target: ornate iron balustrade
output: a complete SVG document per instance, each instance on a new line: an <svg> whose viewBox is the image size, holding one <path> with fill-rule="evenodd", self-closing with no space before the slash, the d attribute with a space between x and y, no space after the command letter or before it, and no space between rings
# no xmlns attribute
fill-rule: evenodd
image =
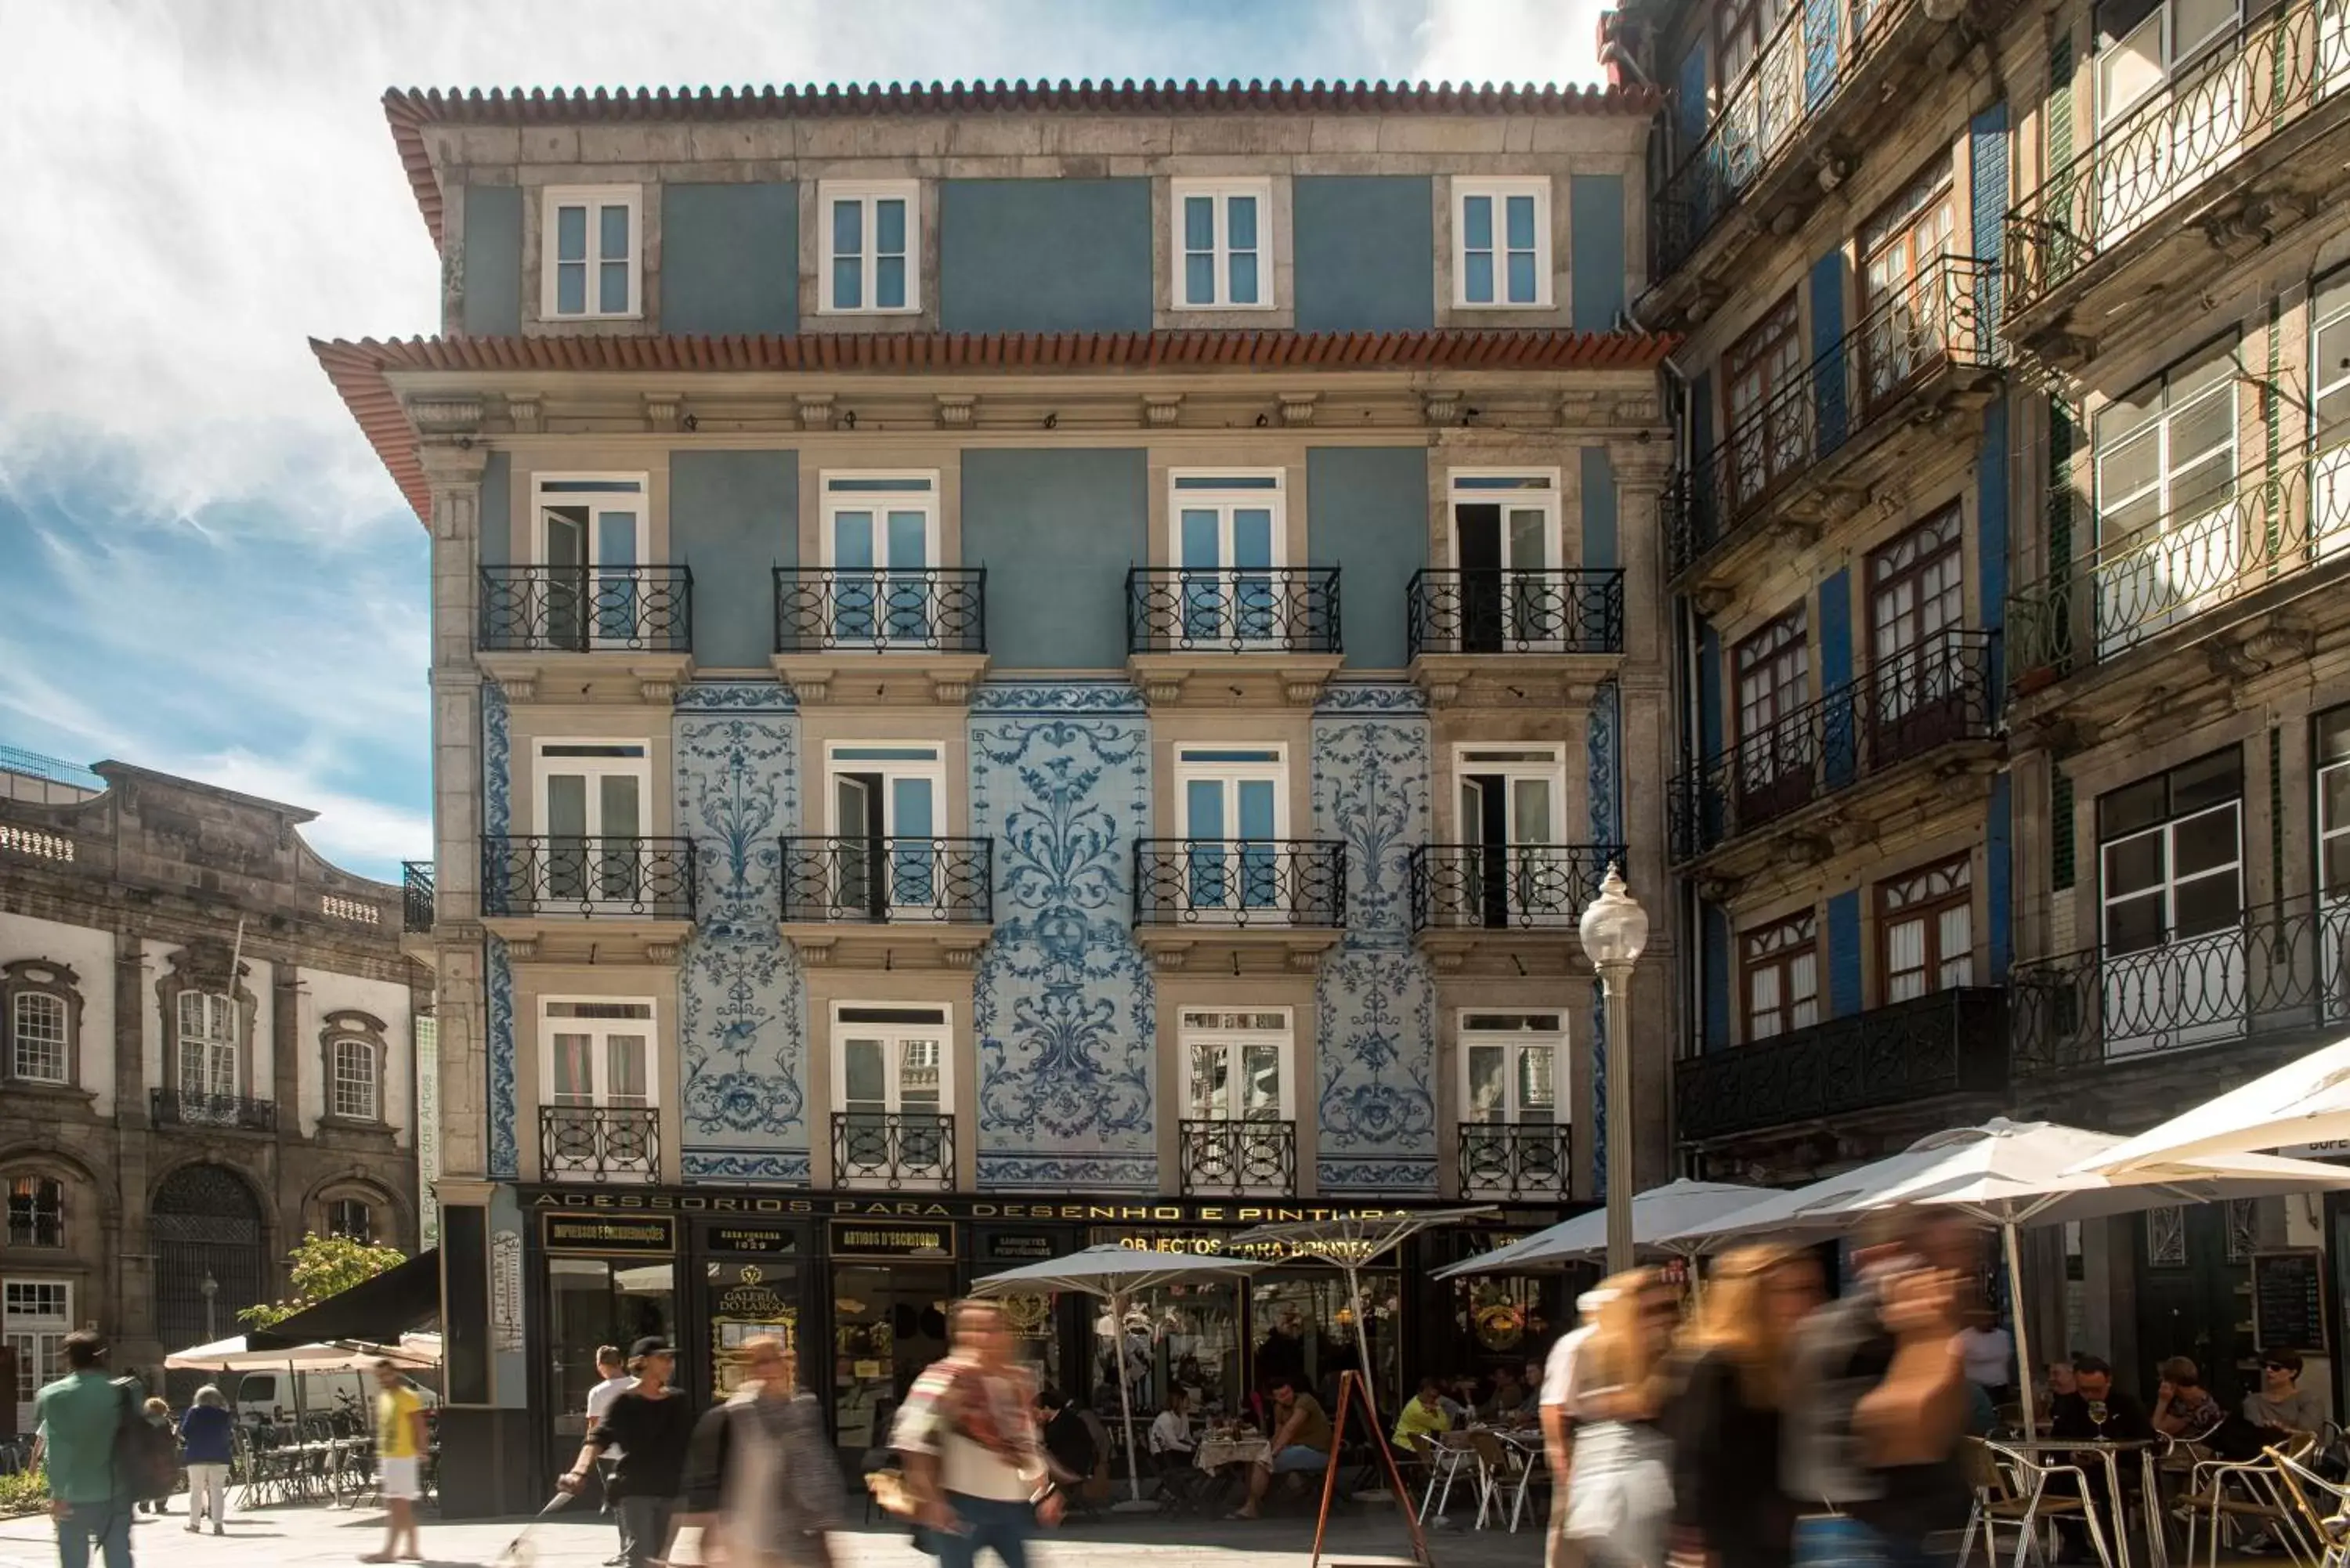
<svg viewBox="0 0 2350 1568"><path fill-rule="evenodd" d="M1877 664L1860 678L1786 715L1675 779L1670 794L1672 853L1678 861L1694 857L1869 777L1950 743L1990 737L1994 726L1998 636L1985 631L1950 629Z"/></svg>
<svg viewBox="0 0 2350 1568"><path fill-rule="evenodd" d="M1427 569L1415 574L1408 586L1408 631L1409 654L1611 654L1622 652L1624 633L1624 575L1619 569Z"/></svg>
<svg viewBox="0 0 2350 1568"><path fill-rule="evenodd" d="M1747 1044L1722 1048L1681 1060L1676 1069L1677 1127L1683 1137L1700 1140L1913 1103L1952 1094L1999 1095L2009 1083L2009 997L2002 989L1963 987L1941 991Z"/></svg>
<svg viewBox="0 0 2350 1568"><path fill-rule="evenodd" d="M1191 926L1247 929L1334 928L1344 925L1346 902L1346 849L1341 840L1138 839L1134 852L1135 923L1139 926Z"/></svg>
<svg viewBox="0 0 2350 1568"><path fill-rule="evenodd" d="M543 1180L632 1181L652 1183L660 1179L660 1112L651 1106L544 1106L539 1109L540 1163Z"/></svg>
<svg viewBox="0 0 2350 1568"><path fill-rule="evenodd" d="M1574 929L1586 905L1596 898L1607 866L1624 863L1627 853L1624 846L1558 845L1426 845L1413 847L1408 859L1413 929Z"/></svg>
<svg viewBox="0 0 2350 1568"><path fill-rule="evenodd" d="M2337 427L2324 432L2314 453L2273 470L2264 463L2249 466L2214 493L2199 496L2113 543L2105 543L2010 596L2007 616L2011 683L2022 691L2114 658L2250 594L2300 575L2328 560L2350 557L2350 429ZM2066 493L2051 504L2089 510L2090 500Z"/></svg>
<svg viewBox="0 0 2350 1568"><path fill-rule="evenodd" d="M150 1090L151 1124L160 1127L194 1127L265 1132L274 1132L277 1125L276 1107L273 1102L248 1097L158 1087Z"/></svg>
<svg viewBox="0 0 2350 1568"><path fill-rule="evenodd" d="M927 651L975 654L985 653L984 568L927 567L904 569L776 568L774 573L775 649L778 653L814 653Z"/></svg>
<svg viewBox="0 0 2350 1568"><path fill-rule="evenodd" d="M485 918L536 916L581 919L692 919L695 884L691 839L681 837L532 836L484 837L483 913Z"/></svg>
<svg viewBox="0 0 2350 1568"><path fill-rule="evenodd" d="M1681 265L1764 173L1777 165L1801 140L1800 133L1836 99L1840 90L1902 18L1915 0L1850 0L1846 5L1794 6L1722 100L1702 139L1662 184L1650 208L1655 229L1655 275L1661 279Z"/></svg>
<svg viewBox="0 0 2350 1568"><path fill-rule="evenodd" d="M1569 1195L1570 1128L1555 1123L1462 1123L1458 1127L1457 1168L1461 1197L1564 1197Z"/></svg>
<svg viewBox="0 0 2350 1568"><path fill-rule="evenodd" d="M788 836L782 840L783 919L794 922L855 922L909 924L986 924L992 920L992 842L983 838Z"/></svg>
<svg viewBox="0 0 2350 1568"><path fill-rule="evenodd" d="M1339 573L1336 567L1267 567L1263 568L1131 568L1127 580L1127 618L1129 652L1139 654L1211 651L1336 654L1341 651Z"/></svg>
<svg viewBox="0 0 2350 1568"><path fill-rule="evenodd" d="M477 647L483 651L625 651L685 653L691 649L691 574L686 566L488 566L482 567Z"/></svg>
<svg viewBox="0 0 2350 1568"><path fill-rule="evenodd" d="M1186 1119L1180 1122L1180 1184L1183 1194L1281 1195L1295 1193L1296 1179L1296 1126L1294 1121L1271 1119L1209 1120Z"/></svg>
<svg viewBox="0 0 2350 1568"><path fill-rule="evenodd" d="M1772 502L1807 472L1879 424L1908 392L1949 369L1991 369L2002 358L1993 330L1997 316L1997 267L1970 258L1947 255L1871 306L1859 324L1735 423L1723 440L1673 479L1662 498L1669 570L1677 576L1761 524Z"/></svg>
<svg viewBox="0 0 2350 1568"><path fill-rule="evenodd" d="M2281 1036L2339 1034L2350 1024L2350 901L2303 897L2254 908L2216 929L2172 932L2155 944L2126 950L2099 947L2017 966L2011 974L2013 1001L2012 1054L2019 1075L2041 1075L2143 1056Z"/></svg>
<svg viewBox="0 0 2350 1568"><path fill-rule="evenodd" d="M832 1114L833 1168L837 1186L951 1190L956 1183L953 1117L938 1114L856 1111Z"/></svg>
<svg viewBox="0 0 2350 1568"><path fill-rule="evenodd" d="M2247 153L2350 88L2350 25L2338 0L2298 0L2249 21L2119 119L2007 213L2002 255L2008 275L2006 310L2012 315L2036 306L2096 261L2137 234L2172 232L2156 221Z"/></svg>
<svg viewBox="0 0 2350 1568"><path fill-rule="evenodd" d="M431 862L405 861L402 865L402 929L410 933L431 932L435 922L434 864Z"/></svg>

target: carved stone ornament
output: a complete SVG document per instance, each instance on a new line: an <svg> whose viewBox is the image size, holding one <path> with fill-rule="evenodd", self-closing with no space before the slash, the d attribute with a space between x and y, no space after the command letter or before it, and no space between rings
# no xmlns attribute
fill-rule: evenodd
<svg viewBox="0 0 2350 1568"><path fill-rule="evenodd" d="M508 419L516 433L538 434L544 428L544 406L541 395L536 391L506 393L505 400Z"/></svg>
<svg viewBox="0 0 2350 1568"><path fill-rule="evenodd" d="M835 417L833 394L799 394L796 399L799 422L803 430L822 431L832 429Z"/></svg>
<svg viewBox="0 0 2350 1568"><path fill-rule="evenodd" d="M1165 394L1146 394L1144 401L1145 418L1148 424L1159 427L1173 426L1178 422L1183 395L1177 393Z"/></svg>
<svg viewBox="0 0 2350 1568"><path fill-rule="evenodd" d="M1313 421L1318 392L1305 391L1302 392L1284 392L1278 394L1281 421L1284 425L1297 427L1310 425Z"/></svg>

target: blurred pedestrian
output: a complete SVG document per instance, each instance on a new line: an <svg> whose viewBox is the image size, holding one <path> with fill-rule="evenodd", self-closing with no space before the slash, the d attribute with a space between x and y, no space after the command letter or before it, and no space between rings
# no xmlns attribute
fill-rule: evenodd
<svg viewBox="0 0 2350 1568"><path fill-rule="evenodd" d="M161 1397L151 1397L144 1400L141 1416L146 1425L169 1438L175 1427L167 1401ZM159 1477L158 1480L166 1490L149 1491L136 1505L157 1516L168 1514L168 1501L171 1494L169 1477Z"/></svg>
<svg viewBox="0 0 2350 1568"><path fill-rule="evenodd" d="M1998 1323L1990 1307L1979 1305L1967 1312L1965 1324L1958 1337L1966 1378L1984 1391L1994 1407L2008 1400L2012 1389L2014 1352L2012 1337Z"/></svg>
<svg viewBox="0 0 2350 1568"><path fill-rule="evenodd" d="M114 1444L131 1393L107 1379L102 1368L106 1344L94 1331L75 1331L61 1342L68 1376L41 1388L35 1398L35 1419L39 1435L38 1459L46 1469L62 1568L86 1568L93 1544L102 1551L104 1568L131 1568L130 1527L134 1499L118 1476Z"/></svg>
<svg viewBox="0 0 2350 1568"><path fill-rule="evenodd" d="M1696 1323L1676 1351L1672 1367L1674 1390L1662 1424L1673 1445L1673 1553L1676 1563L1705 1562L1714 1568L1783 1568L1790 1562L1796 1509L1781 1483L1782 1422L1789 1358L1797 1329L1825 1297L1821 1271L1809 1251L1754 1246L1728 1253L1708 1281Z"/></svg>
<svg viewBox="0 0 2350 1568"><path fill-rule="evenodd" d="M1578 1324L1559 1338L1548 1353L1538 1394L1539 1419L1556 1500L1565 1500L1569 1491L1574 1427L1575 1372L1579 1352L1596 1329L1596 1312L1605 1298L1600 1291L1585 1292L1577 1300ZM1580 1568L1582 1554L1579 1543L1570 1542L1565 1535L1565 1509L1562 1503L1553 1507L1545 1550L1546 1568Z"/></svg>
<svg viewBox="0 0 2350 1568"><path fill-rule="evenodd" d="M376 1410L377 1482L387 1513L387 1542L380 1552L361 1557L362 1562L378 1563L421 1560L421 1542L414 1507L421 1492L421 1466L431 1442L421 1401L392 1362L378 1356L362 1363L375 1373L380 1389Z"/></svg>
<svg viewBox="0 0 2350 1568"><path fill-rule="evenodd" d="M1026 1545L1037 1524L1053 1525L1062 1517L1062 1499L1049 1489L1046 1463L1040 1445L1029 1377L1012 1356L1012 1337L999 1305L989 1301L969 1300L957 1303L951 1316L951 1352L920 1376L894 1420L892 1444L903 1459L908 1495L942 1568L972 1568L981 1551L992 1548L1007 1568L1027 1568Z"/></svg>
<svg viewBox="0 0 2350 1568"><path fill-rule="evenodd" d="M631 1387L612 1399L598 1425L588 1432L570 1470L558 1480L558 1490L574 1496L582 1489L588 1470L603 1453L618 1455L608 1488L619 1517L623 1555L628 1568L643 1568L664 1554L695 1419L689 1400L669 1386L676 1351L660 1336L647 1336L631 1345L628 1366L636 1378Z"/></svg>
<svg viewBox="0 0 2350 1568"><path fill-rule="evenodd" d="M795 1392L792 1363L782 1339L760 1334L735 1347L743 1380L731 1398L704 1414L693 1431L681 1480L680 1526L701 1524L705 1561L717 1561L713 1545L728 1568L832 1568L827 1531L842 1525L845 1516L839 1471L826 1435L821 1409L812 1396Z"/></svg>
<svg viewBox="0 0 2350 1568"><path fill-rule="evenodd" d="M213 1535L224 1535L226 1479L233 1457L234 1418L219 1388L208 1384L197 1390L193 1402L182 1417L177 1428L188 1480L190 1503L187 1532L198 1532L201 1521L209 1516Z"/></svg>
<svg viewBox="0 0 2350 1568"><path fill-rule="evenodd" d="M600 1380L588 1391L585 1403L586 1431L593 1431L608 1412L613 1401L634 1386L635 1380L627 1375L624 1357L618 1345L605 1345L596 1350L596 1363ZM616 1532L620 1531L618 1511L611 1491L611 1478L620 1455L617 1446L600 1454L595 1466L602 1511L614 1517ZM626 1561L626 1538L622 1532L619 1552L605 1560L604 1568L622 1568Z"/></svg>
<svg viewBox="0 0 2350 1568"><path fill-rule="evenodd" d="M1603 1281L1594 1331L1578 1349L1574 1396L1576 1423L1563 1529L1567 1539L1580 1543L1585 1562L1597 1568L1662 1568L1671 1505L1670 1446L1656 1425L1665 1391L1662 1376L1678 1315L1676 1296L1656 1272L1641 1268Z"/></svg>

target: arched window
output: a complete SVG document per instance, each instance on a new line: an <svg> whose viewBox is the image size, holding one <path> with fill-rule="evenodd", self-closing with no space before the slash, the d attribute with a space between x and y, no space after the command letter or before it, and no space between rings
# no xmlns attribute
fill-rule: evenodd
<svg viewBox="0 0 2350 1568"><path fill-rule="evenodd" d="M182 1098L233 1100L239 1093L236 1003L231 996L186 991L178 995L179 1085Z"/></svg>
<svg viewBox="0 0 2350 1568"><path fill-rule="evenodd" d="M7 1182L6 1241L12 1247L61 1248L65 1245L66 1194L63 1181L48 1177L26 1175L10 1178Z"/></svg>
<svg viewBox="0 0 2350 1568"><path fill-rule="evenodd" d="M338 1118L359 1121L379 1121L381 1113L378 1101L378 1046L369 1040L347 1035L336 1037L330 1044L330 1113Z"/></svg>
<svg viewBox="0 0 2350 1568"><path fill-rule="evenodd" d="M36 958L0 964L0 1078L21 1084L68 1088L76 1084L79 1002L75 972L64 966Z"/></svg>
<svg viewBox="0 0 2350 1568"><path fill-rule="evenodd" d="M328 1205L327 1231L329 1236L366 1242L373 1242L372 1210L365 1199L342 1198L330 1200Z"/></svg>

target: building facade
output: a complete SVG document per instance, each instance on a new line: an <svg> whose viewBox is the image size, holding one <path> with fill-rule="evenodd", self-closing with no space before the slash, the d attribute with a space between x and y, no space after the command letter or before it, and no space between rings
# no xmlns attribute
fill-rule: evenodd
<svg viewBox="0 0 2350 1568"><path fill-rule="evenodd" d="M452 1507L514 1506L576 1438L596 1342L675 1332L698 1389L721 1387L729 1339L780 1328L853 1462L941 1338L940 1307L978 1273L1118 1235L1194 1248L1274 1216L1488 1199L1496 1220L1415 1244L1358 1315L1330 1277L1284 1268L1243 1293L1193 1298L1123 1374L1073 1303L1021 1309L1050 1374L1083 1390L1128 1375L1145 1407L1175 1376L1237 1406L1295 1345L1322 1379L1368 1334L1383 1372L1524 1353L1548 1303L1522 1281L1455 1294L1415 1278L1430 1265L1596 1199L1603 1129L1635 1126L1652 1180L1669 1165L1664 1053L1621 1086L1600 1081L1597 997L1572 928L1610 860L1662 900L1669 647L1657 521L1671 443L1656 374L1670 340L1621 324L1645 281L1648 92L1140 87L532 97L390 94L393 135L445 265L442 337L317 346L322 362L432 532L437 861L414 869L416 940L437 971L439 1053ZM1638 1039L1667 1039L1679 944L1660 930L1631 1003Z"/></svg>
<svg viewBox="0 0 2350 1568"><path fill-rule="evenodd" d="M336 869L307 847L297 830L315 814L115 762L85 770L0 751L0 1179L8 1204L0 1246L0 1340L13 1355L16 1380L0 1412L26 1422L36 1387L62 1372L62 1337L88 1326L109 1337L115 1366L159 1375L165 1354L240 1332L237 1310L286 1295L284 1255L307 1233L356 1235L412 1251L419 1245L412 1030L430 1007L429 975L401 953L398 890Z"/></svg>

